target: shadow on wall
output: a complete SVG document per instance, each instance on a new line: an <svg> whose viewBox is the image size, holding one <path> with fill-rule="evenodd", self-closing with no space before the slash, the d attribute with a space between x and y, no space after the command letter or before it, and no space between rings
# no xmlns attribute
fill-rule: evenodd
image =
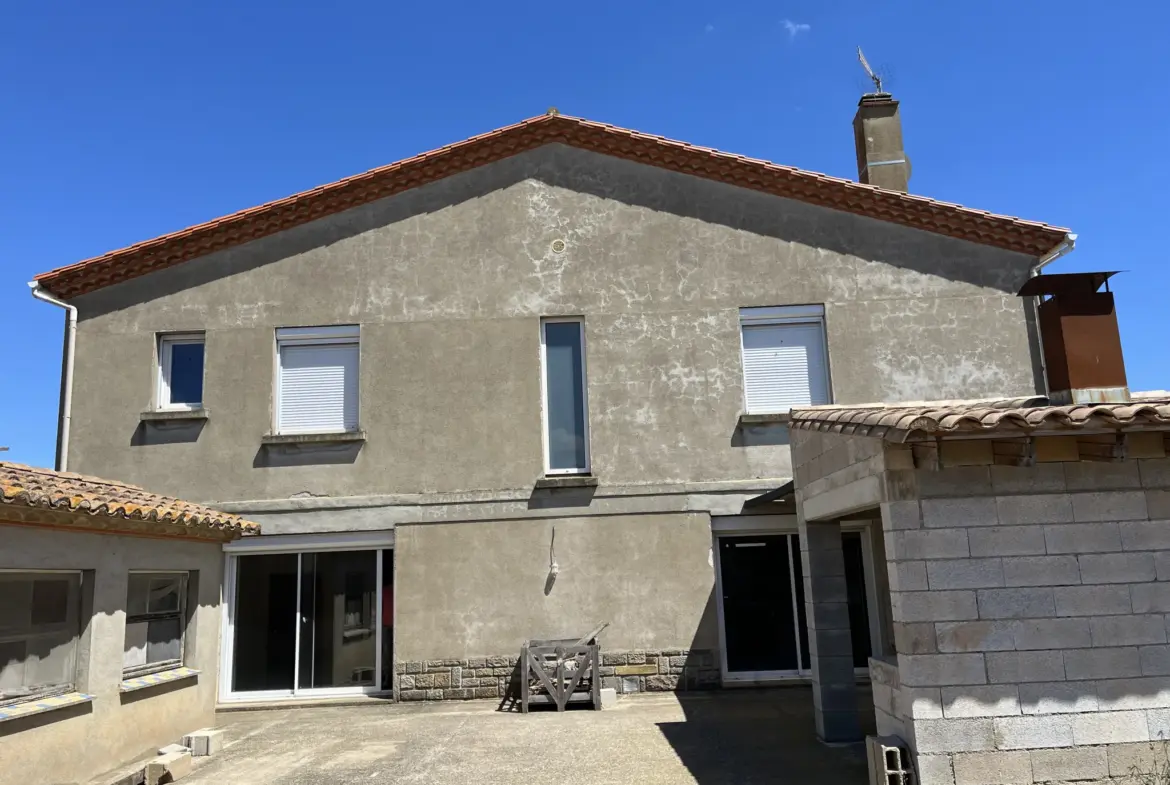
<svg viewBox="0 0 1170 785"><path fill-rule="evenodd" d="M134 446L141 446L186 443L193 443L198 440L207 422L207 420L178 421L171 423L165 423L139 422L131 437L130 444Z"/></svg>
<svg viewBox="0 0 1170 785"><path fill-rule="evenodd" d="M785 424L746 424L738 421L732 435L730 441L732 447L781 446L790 446L790 436L789 427Z"/></svg>
<svg viewBox="0 0 1170 785"><path fill-rule="evenodd" d="M253 468L273 468L303 466L349 464L355 463L363 445L359 442L342 444L268 445L262 444L257 450L252 463Z"/></svg>
<svg viewBox="0 0 1170 785"><path fill-rule="evenodd" d="M199 262L144 276L77 299L85 320L243 272L411 218L482 197L530 179L561 188L815 248L821 248L935 276L1014 294L1029 276L1029 258L1018 254L1018 267L1002 264L1005 252L941 236L921 234L907 228L704 179L695 185L691 177L560 145L550 145L480 169L459 174L413 190L222 252L206 256ZM924 240L907 242L911 231Z"/></svg>

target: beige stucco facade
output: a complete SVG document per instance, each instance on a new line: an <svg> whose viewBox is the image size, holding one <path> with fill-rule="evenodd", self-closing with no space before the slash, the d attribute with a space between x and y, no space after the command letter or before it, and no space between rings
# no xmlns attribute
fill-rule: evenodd
<svg viewBox="0 0 1170 785"><path fill-rule="evenodd" d="M712 599L711 515L739 515L745 501L785 483L792 475L788 430L782 423L745 423L740 309L759 306L822 305L832 400L916 399L1035 392L1038 378L1028 303L1013 295L1038 260L1024 255L552 143L504 160L80 297L70 468L97 471L247 515L273 536L395 530L394 656L397 664L514 655L524 638L581 633L607 620L606 647L696 657L707 670L717 642ZM359 422L364 442L276 447L262 442L273 427L275 332L280 327L340 324L360 327ZM540 323L553 315L583 317L591 467L597 486L569 495L544 493ZM170 331L205 332L204 421L160 424L140 417L154 401L157 335ZM561 574L546 593L552 530Z"/></svg>
<svg viewBox="0 0 1170 785"><path fill-rule="evenodd" d="M0 520L0 570L37 571L82 571L82 624L77 656L77 691L93 697L88 702L0 722L0 784L85 782L107 770L149 754L195 730L214 725L220 629L220 596L223 559L221 542L121 536L10 525ZM183 665L201 672L195 676L130 692L121 692L128 575L130 571L188 571L189 587Z"/></svg>

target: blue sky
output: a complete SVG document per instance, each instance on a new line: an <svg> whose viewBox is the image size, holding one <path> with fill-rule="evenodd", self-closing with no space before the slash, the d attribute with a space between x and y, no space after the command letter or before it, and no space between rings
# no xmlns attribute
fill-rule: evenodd
<svg viewBox="0 0 1170 785"><path fill-rule="evenodd" d="M797 2L385 3L213 0L201 2L112 2L7 4L0 60L5 85L0 123L0 331L5 349L0 372L0 442L10 460L51 466L55 437L62 323L61 311L30 299L25 284L34 274L355 173L558 107L563 112L849 178L856 176L850 124L858 95L868 86L854 56L859 43L901 101L906 145L914 165L912 192L1068 227L1079 234L1078 250L1050 271L1127 269L1114 283L1132 388L1168 389L1165 310L1170 303L1164 214L1170 138L1170 3L801 1Z"/></svg>

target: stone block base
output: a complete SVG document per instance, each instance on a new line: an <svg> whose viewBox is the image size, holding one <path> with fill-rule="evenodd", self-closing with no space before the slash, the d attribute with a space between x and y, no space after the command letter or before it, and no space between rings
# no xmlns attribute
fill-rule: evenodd
<svg viewBox="0 0 1170 785"><path fill-rule="evenodd" d="M1054 785L1077 782L1095 785L1131 785L1170 782L1170 743L1159 741L1023 750L1004 750L918 755L916 761L921 785L987 785L991 783L1010 783Z"/></svg>
<svg viewBox="0 0 1170 785"><path fill-rule="evenodd" d="M176 781L189 774L193 768L193 762L190 752L172 752L158 757L148 762L145 767L145 785L159 785Z"/></svg>
<svg viewBox="0 0 1170 785"><path fill-rule="evenodd" d="M400 662L396 664L397 696L400 701L426 701L501 698L519 694L518 655L475 658ZM602 688L612 688L619 694L662 691L677 691L718 688L721 682L717 654L714 650L637 650L625 652L603 652L599 675Z"/></svg>

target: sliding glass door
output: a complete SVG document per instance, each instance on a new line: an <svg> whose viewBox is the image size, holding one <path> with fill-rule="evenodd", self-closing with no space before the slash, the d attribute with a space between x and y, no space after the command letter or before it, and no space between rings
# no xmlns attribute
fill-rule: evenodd
<svg viewBox="0 0 1170 785"><path fill-rule="evenodd" d="M357 694L380 691L388 668L391 609L392 601L392 551L371 549L289 553L259 553L229 557L229 589L233 591L228 627L230 686L227 699L242 699Z"/></svg>

